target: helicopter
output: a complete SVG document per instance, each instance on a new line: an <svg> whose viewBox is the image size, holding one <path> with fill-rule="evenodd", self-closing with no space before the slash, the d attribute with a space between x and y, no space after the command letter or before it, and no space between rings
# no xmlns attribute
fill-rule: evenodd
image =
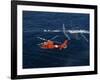
<svg viewBox="0 0 100 80"><path fill-rule="evenodd" d="M82 34L84 33L88 34L89 32L85 30L66 30L64 25L63 23L62 31L60 30L51 30L53 31L49 30L44 30L44 32L63 32L63 34L64 34L66 38L63 42L62 44L62 42L54 41L53 39L57 38L59 36L57 35L55 36L50 39L46 39L41 37L36 37L39 38L41 40L43 40L43 42L39 44L38 44L40 48L45 49L59 49L60 50L68 48L69 44L69 42L71 39L67 33L76 34L80 33L83 38L88 42L88 39Z"/></svg>
<svg viewBox="0 0 100 80"><path fill-rule="evenodd" d="M68 40L64 40L64 42L63 43L59 43L55 41L51 40L46 40L48 41L45 41L41 43L40 44L40 48L45 49L57 49L61 50L67 48L68 46Z"/></svg>

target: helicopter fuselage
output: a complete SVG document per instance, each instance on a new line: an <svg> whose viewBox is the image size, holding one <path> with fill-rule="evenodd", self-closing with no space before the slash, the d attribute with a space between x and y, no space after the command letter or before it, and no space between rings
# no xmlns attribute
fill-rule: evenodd
<svg viewBox="0 0 100 80"><path fill-rule="evenodd" d="M50 40L48 40L46 41L42 43L41 43L40 47L44 49L60 49L61 50L68 47L68 40L65 40L64 43L60 44L56 44L56 43Z"/></svg>

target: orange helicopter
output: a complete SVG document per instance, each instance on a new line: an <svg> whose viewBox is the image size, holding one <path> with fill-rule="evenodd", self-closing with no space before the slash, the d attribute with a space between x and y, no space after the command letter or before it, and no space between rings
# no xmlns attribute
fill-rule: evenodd
<svg viewBox="0 0 100 80"><path fill-rule="evenodd" d="M44 49L60 49L61 50L68 47L68 40L65 40L64 43L60 44L55 44L55 42L51 40L48 40L46 41L42 43L41 43L40 47Z"/></svg>

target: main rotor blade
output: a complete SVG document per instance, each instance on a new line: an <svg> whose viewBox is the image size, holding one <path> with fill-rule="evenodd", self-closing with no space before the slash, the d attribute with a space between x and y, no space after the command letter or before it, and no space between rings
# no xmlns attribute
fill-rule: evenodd
<svg viewBox="0 0 100 80"><path fill-rule="evenodd" d="M55 39L59 36L58 35L55 36L50 39L51 40Z"/></svg>
<svg viewBox="0 0 100 80"><path fill-rule="evenodd" d="M44 41L48 39L46 39L41 37L36 37L39 39Z"/></svg>
<svg viewBox="0 0 100 80"><path fill-rule="evenodd" d="M81 36L88 42L88 40L85 36L85 34L84 36L81 32Z"/></svg>
<svg viewBox="0 0 100 80"><path fill-rule="evenodd" d="M64 35L69 39L67 40L71 40L67 33L66 32L64 24L63 25L63 31Z"/></svg>

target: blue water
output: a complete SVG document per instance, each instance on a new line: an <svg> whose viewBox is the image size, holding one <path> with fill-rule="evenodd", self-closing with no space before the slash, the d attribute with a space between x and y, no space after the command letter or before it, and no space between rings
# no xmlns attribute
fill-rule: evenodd
<svg viewBox="0 0 100 80"><path fill-rule="evenodd" d="M67 39L64 35L63 32L53 33L46 32L48 33L43 32L44 29L52 29L50 30L57 29L62 29L62 24L64 24L66 25L66 29L82 29L89 30L89 14L69 13L63 13L41 12L27 11L23 11L23 68L38 68L53 67L76 66L84 66L89 65L89 42L87 42L82 38L80 34L77 34L77 39L74 34L67 34L70 36L71 40L69 40L69 43L68 48L62 50L56 49L51 50L45 49L41 49L38 44L42 42L44 42L36 37L42 37L48 39L49 39L57 35L59 35L60 36L53 40L56 41L58 41L63 43L64 40ZM85 34L85 35L88 39L89 41L89 34Z"/></svg>

